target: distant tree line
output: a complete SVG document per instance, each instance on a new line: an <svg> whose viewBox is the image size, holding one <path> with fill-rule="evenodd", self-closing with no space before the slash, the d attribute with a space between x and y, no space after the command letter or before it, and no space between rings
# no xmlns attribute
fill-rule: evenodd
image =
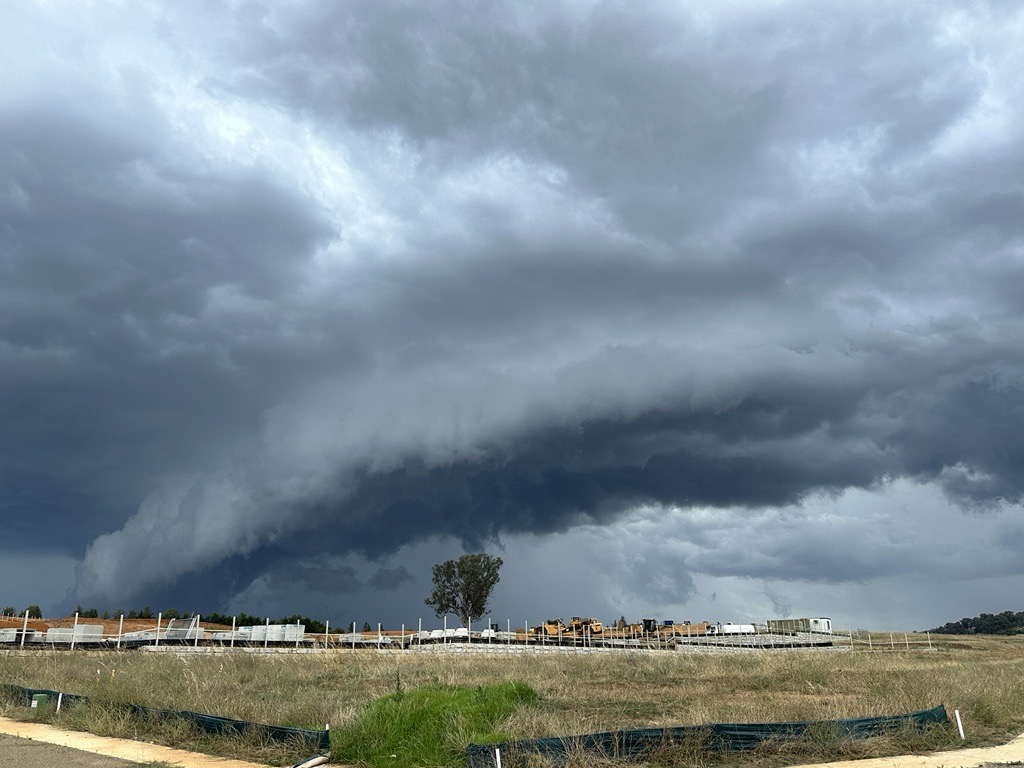
<svg viewBox="0 0 1024 768"><path fill-rule="evenodd" d="M38 618L42 618L42 613L40 607L37 605L30 605L18 612L13 606L7 606L1 609L0 610L0 616L9 617L20 616L24 616L27 610L29 618L37 619Z"/></svg>
<svg viewBox="0 0 1024 768"><path fill-rule="evenodd" d="M1024 612L1005 611L997 614L982 613L978 616L973 618L964 618L955 622L950 622L940 627L934 628L931 632L943 634L1004 634L1009 635L1024 634Z"/></svg>

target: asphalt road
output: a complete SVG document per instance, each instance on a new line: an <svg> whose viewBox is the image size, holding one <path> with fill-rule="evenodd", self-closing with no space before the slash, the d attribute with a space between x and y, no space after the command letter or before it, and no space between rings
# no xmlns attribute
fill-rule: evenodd
<svg viewBox="0 0 1024 768"><path fill-rule="evenodd" d="M65 768L140 768L144 764L136 763L30 739L24 739L0 733L0 766L47 767L51 766ZM159 764L147 764L150 768Z"/></svg>
<svg viewBox="0 0 1024 768"><path fill-rule="evenodd" d="M255 763L185 751L145 742L96 736L85 732L67 731L42 723L0 717L0 767L23 766L46 768L53 766L77 768L139 768L143 766L173 766L177 768L268 768Z"/></svg>

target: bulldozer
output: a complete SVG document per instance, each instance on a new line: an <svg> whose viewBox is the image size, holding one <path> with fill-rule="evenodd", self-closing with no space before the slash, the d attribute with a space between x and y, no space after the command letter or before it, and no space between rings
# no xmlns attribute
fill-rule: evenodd
<svg viewBox="0 0 1024 768"><path fill-rule="evenodd" d="M566 625L560 617L555 619L549 619L540 625L533 627L530 631L532 635L539 637L557 637L566 631Z"/></svg>
<svg viewBox="0 0 1024 768"><path fill-rule="evenodd" d="M601 622L597 619L593 617L577 617L573 616L565 629L569 633L579 635L586 635L590 636L603 633L604 628Z"/></svg>

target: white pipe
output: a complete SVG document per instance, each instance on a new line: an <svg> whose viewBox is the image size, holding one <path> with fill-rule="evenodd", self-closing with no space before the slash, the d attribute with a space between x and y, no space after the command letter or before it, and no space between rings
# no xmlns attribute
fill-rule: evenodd
<svg viewBox="0 0 1024 768"><path fill-rule="evenodd" d="M329 756L316 756L306 761L299 763L291 768L311 768L329 763Z"/></svg>
<svg viewBox="0 0 1024 768"><path fill-rule="evenodd" d="M197 614L195 624L195 630L194 647L198 647L198 641L201 629L200 630L201 614Z"/></svg>
<svg viewBox="0 0 1024 768"><path fill-rule="evenodd" d="M77 631L78 617L79 615L77 611L74 616L73 632L71 640L71 650L74 650Z"/></svg>
<svg viewBox="0 0 1024 768"><path fill-rule="evenodd" d="M123 623L124 617L123 612L120 616L117 643L117 648L120 649L121 645L121 641L123 630Z"/></svg>
<svg viewBox="0 0 1024 768"><path fill-rule="evenodd" d="M234 646L236 630L236 618L234 615L232 618L232 627L229 647L233 648Z"/></svg>
<svg viewBox="0 0 1024 768"><path fill-rule="evenodd" d="M159 647L160 632L162 617L162 613L158 613L158 617L157 621L155 646Z"/></svg>
<svg viewBox="0 0 1024 768"><path fill-rule="evenodd" d="M965 737L960 714L958 708L955 711L955 717L959 733L961 740L965 740Z"/></svg>
<svg viewBox="0 0 1024 768"><path fill-rule="evenodd" d="M329 644L329 620L326 620L325 625L325 650Z"/></svg>
<svg viewBox="0 0 1024 768"><path fill-rule="evenodd" d="M27 628L29 612L26 608L24 618L23 629L20 646L20 647L24 649L25 637L27 633Z"/></svg>
<svg viewBox="0 0 1024 768"><path fill-rule="evenodd" d="M264 646L265 650L268 646L269 630L269 617L266 617L265 630Z"/></svg>

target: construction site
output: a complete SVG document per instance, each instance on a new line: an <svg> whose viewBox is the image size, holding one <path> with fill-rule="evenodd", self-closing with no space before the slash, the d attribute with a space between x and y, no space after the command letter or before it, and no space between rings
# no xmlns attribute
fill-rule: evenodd
<svg viewBox="0 0 1024 768"><path fill-rule="evenodd" d="M778 649L842 647L842 638L834 635L829 618L771 619L762 624L683 622L645 618L635 623L617 622L609 627L593 617L554 618L531 626L528 621L517 627L508 619L504 626L488 621L478 627L447 627L424 629L421 620L414 626L356 631L354 626L331 631L329 623L323 632L307 632L304 624L260 624L241 626L203 623L201 615L165 620L159 615L154 619L81 619L77 616L55 619L25 617L0 617L0 649L43 650L128 650L137 649L152 650L180 648L313 651L370 649L387 650L467 650L537 649L666 651L702 648L743 649Z"/></svg>

